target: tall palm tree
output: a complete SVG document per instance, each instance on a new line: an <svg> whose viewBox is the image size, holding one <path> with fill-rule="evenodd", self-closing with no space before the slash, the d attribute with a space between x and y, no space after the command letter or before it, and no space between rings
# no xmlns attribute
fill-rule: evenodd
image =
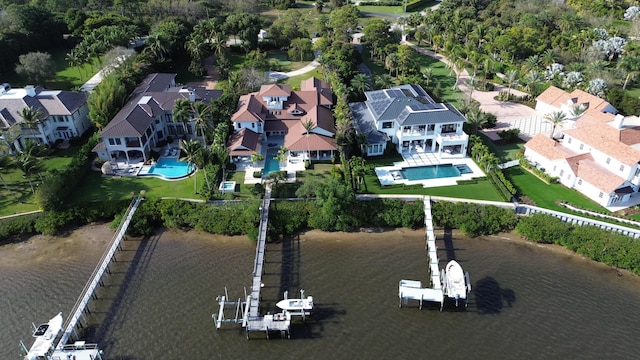
<svg viewBox="0 0 640 360"><path fill-rule="evenodd" d="M550 136L553 140L553 136L555 132L557 125L561 123L565 120L566 120L566 116L563 111L554 111L544 116L544 118L552 123L552 130Z"/></svg>
<svg viewBox="0 0 640 360"><path fill-rule="evenodd" d="M160 60L164 60L164 55L168 54L168 51L165 39L159 34L150 34L145 41L146 45L145 51L153 55Z"/></svg>
<svg viewBox="0 0 640 360"><path fill-rule="evenodd" d="M23 172L29 183L33 194L35 193L35 189L31 180L32 175L38 174L44 170L44 168L40 160L36 157L28 153L20 153L16 158L16 164L19 169Z"/></svg>
<svg viewBox="0 0 640 360"><path fill-rule="evenodd" d="M189 135L187 127L191 116L190 111L191 107L191 103L189 99L179 99L174 102L173 117L173 122L182 122L185 136Z"/></svg>
<svg viewBox="0 0 640 360"><path fill-rule="evenodd" d="M433 79L433 69L429 67L428 67L421 69L421 74L425 81L425 85L427 89L429 86L430 81Z"/></svg>
<svg viewBox="0 0 640 360"><path fill-rule="evenodd" d="M537 85L543 82L544 78L541 72L537 70L530 70L523 78L524 81L526 85L527 90L534 96L537 96Z"/></svg>
<svg viewBox="0 0 640 360"><path fill-rule="evenodd" d="M194 180L194 193L197 193L197 175L198 169L195 164L199 161L200 153L202 149L202 145L198 141L194 140L186 140L180 139L180 147L182 151L185 155L179 159L182 161L187 161L188 165L195 167Z"/></svg>
<svg viewBox="0 0 640 360"><path fill-rule="evenodd" d="M635 56L625 55L620 58L618 62L618 67L626 72L625 80L622 89L625 90L629 80L633 79L640 71L640 57Z"/></svg>
<svg viewBox="0 0 640 360"><path fill-rule="evenodd" d="M386 89L391 87L393 83L393 78L388 74L379 74L381 75L376 75L374 76L376 89Z"/></svg>
<svg viewBox="0 0 640 360"><path fill-rule="evenodd" d="M482 127L487 121L485 114L477 107L473 107L466 113L466 122L472 126L474 130L474 134L478 134L478 129Z"/></svg>
<svg viewBox="0 0 640 360"><path fill-rule="evenodd" d="M82 67L83 61L78 51L74 48L67 54L65 58L69 65L73 67L73 66L77 67L81 82L83 80Z"/></svg>
<svg viewBox="0 0 640 360"><path fill-rule="evenodd" d="M308 150L308 157L309 165L311 165L310 140L309 142L309 140L310 134L313 129L315 126L314 122L310 119L305 119L307 120L303 121L303 125L305 129L305 136L307 140Z"/></svg>
<svg viewBox="0 0 640 360"><path fill-rule="evenodd" d="M211 114L211 105L200 101L196 101L191 103L191 111L193 116L192 120L196 128L200 130L200 135L203 137L203 141L206 141L206 129L210 128Z"/></svg>
<svg viewBox="0 0 640 360"><path fill-rule="evenodd" d="M475 73L473 75L468 78L465 82L465 86L466 84L468 86L470 90L469 95L469 99L472 99L472 95L475 88L476 87L478 86L478 82L479 83Z"/></svg>

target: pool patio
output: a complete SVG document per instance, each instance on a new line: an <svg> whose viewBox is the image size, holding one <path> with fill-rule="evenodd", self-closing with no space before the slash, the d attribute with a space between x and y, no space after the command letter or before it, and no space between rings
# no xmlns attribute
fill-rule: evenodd
<svg viewBox="0 0 640 360"><path fill-rule="evenodd" d="M468 158L455 157L442 159L438 159L435 153L421 152L413 152L402 154L404 160L400 162L395 162L393 166L376 167L375 171L381 185L394 185L398 184L411 185L420 184L425 187L451 186L456 185L458 180L468 180L486 176L482 170L478 167L472 159ZM417 180L408 180L403 177L401 173L401 169L411 167L439 165L442 164L465 165L473 172L468 174L461 174L461 176L453 177L429 179Z"/></svg>

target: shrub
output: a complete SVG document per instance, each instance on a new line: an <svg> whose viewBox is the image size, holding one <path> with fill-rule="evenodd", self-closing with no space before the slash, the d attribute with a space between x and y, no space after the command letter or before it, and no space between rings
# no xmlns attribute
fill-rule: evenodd
<svg viewBox="0 0 640 360"><path fill-rule="evenodd" d="M253 177L256 178L261 178L262 176L262 171L260 170L258 170L253 172Z"/></svg>
<svg viewBox="0 0 640 360"><path fill-rule="evenodd" d="M512 129L500 131L497 133L500 138L505 142L508 143L513 143L519 141L519 137L520 131L517 127Z"/></svg>
<svg viewBox="0 0 640 360"><path fill-rule="evenodd" d="M544 243L561 243L568 235L571 229L570 225L551 215L545 214L537 213L532 215L521 218L516 227L516 232L522 237L535 242Z"/></svg>
<svg viewBox="0 0 640 360"><path fill-rule="evenodd" d="M466 235L472 237L483 235L494 234L503 231L512 230L516 225L518 221L517 215L513 210L487 205L483 205L468 203L454 203L441 201L433 204L432 208L433 220L439 226L447 228L455 228L459 229Z"/></svg>
<svg viewBox="0 0 640 360"><path fill-rule="evenodd" d="M35 234L35 230L34 223L44 214L40 213L34 213L36 214L31 214L13 217L0 220L0 243L6 243L18 239L19 236Z"/></svg>

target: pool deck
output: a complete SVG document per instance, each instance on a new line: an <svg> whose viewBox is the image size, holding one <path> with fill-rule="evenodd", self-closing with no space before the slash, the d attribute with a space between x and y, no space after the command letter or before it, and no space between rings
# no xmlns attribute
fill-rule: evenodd
<svg viewBox="0 0 640 360"><path fill-rule="evenodd" d="M420 184L425 187L451 186L456 185L458 180L468 180L485 176L484 172L478 167L472 159L460 157L450 157L439 160L435 153L417 152L402 154L404 160L400 162L395 162L393 166L376 167L375 171L381 185L393 185L398 184L411 185ZM404 168L410 167L440 165L438 164L467 165L473 172L469 174L463 174L458 177L438 178L434 179L414 180L408 180L402 177L400 171Z"/></svg>

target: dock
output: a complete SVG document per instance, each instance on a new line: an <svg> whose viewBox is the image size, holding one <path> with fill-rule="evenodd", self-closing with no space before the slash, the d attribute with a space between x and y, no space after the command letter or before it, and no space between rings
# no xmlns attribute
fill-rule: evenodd
<svg viewBox="0 0 640 360"><path fill-rule="evenodd" d="M110 273L109 265L112 261L116 261L115 254L120 247L132 218L140 203L144 199L141 197L136 197L131 202L119 227L110 244L92 274L75 304L69 316L61 327L62 335L57 332L50 337L50 347L42 352L33 348L29 352L21 341L22 349L27 353L27 359L51 359L98 360L102 360L102 353L97 344L90 344L77 338L76 328L81 327L84 314L89 312L88 305L89 301L96 296L95 292L98 286L104 286L102 279L105 272ZM76 340L72 343L68 343L73 335Z"/></svg>
<svg viewBox="0 0 640 360"><path fill-rule="evenodd" d="M235 301L230 299L226 287L225 294L216 298L219 306L218 313L211 315L218 330L226 323L239 323L245 328L247 339L249 339L249 333L259 331L265 332L268 339L270 332L280 332L281 336L290 338L291 319L295 316L301 316L304 320L311 312L304 310L284 310L280 313L261 315L260 310L261 290L263 286L262 277L264 269L268 224L269 210L271 202L271 188L268 184L260 209L260 220L252 280L251 292L247 296L245 288L244 298L239 298ZM235 316L231 318L225 318L225 309L229 307L235 307ZM301 290L301 296L304 297L304 290ZM288 296L286 291L284 296L286 300Z"/></svg>
<svg viewBox="0 0 640 360"><path fill-rule="evenodd" d="M459 297L450 286L447 280L447 274L445 270L440 269L436 243L436 238L434 233L433 220L431 210L431 197L426 195L423 199L425 216L425 228L426 248L429 266L431 287L423 287L422 282L414 280L400 280L399 285L399 290L400 308L403 304L407 304L409 300L415 300L419 301L419 308L422 309L424 302L440 303L440 311L443 311L446 298L455 298L457 306ZM466 297L464 301L466 307L468 295L471 289L471 286L468 272L464 272L464 277ZM456 261L450 261L449 264L454 263L459 266Z"/></svg>

